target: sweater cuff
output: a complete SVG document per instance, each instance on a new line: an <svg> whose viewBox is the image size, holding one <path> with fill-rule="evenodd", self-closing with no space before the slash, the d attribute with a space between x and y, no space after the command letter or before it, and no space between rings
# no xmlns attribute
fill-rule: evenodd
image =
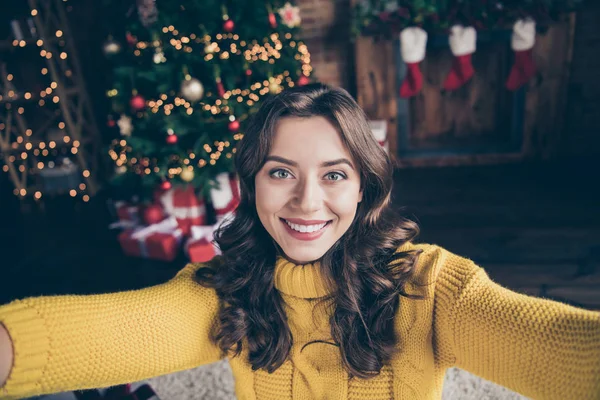
<svg viewBox="0 0 600 400"><path fill-rule="evenodd" d="M21 398L24 394L41 392L41 379L49 358L50 350L49 336L43 319L35 309L26 303L26 300L17 300L0 308L0 320L8 332L12 342L13 350L13 365L6 383L0 390L0 398Z"/></svg>

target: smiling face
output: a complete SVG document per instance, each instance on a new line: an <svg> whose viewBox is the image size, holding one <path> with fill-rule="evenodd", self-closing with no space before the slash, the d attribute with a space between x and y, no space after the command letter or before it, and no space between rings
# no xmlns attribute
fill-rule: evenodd
<svg viewBox="0 0 600 400"><path fill-rule="evenodd" d="M359 172L348 151L343 144L340 134L325 117L317 116L308 118L286 117L278 121L272 147L264 165L255 177L256 203L257 212L262 224L283 251L288 259L297 264L305 264L319 259L338 241L351 225L362 197Z"/></svg>

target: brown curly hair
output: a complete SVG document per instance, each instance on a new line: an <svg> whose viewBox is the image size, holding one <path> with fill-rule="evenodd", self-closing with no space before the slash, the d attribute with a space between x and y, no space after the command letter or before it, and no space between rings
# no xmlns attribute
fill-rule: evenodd
<svg viewBox="0 0 600 400"><path fill-rule="evenodd" d="M420 233L417 224L400 216L390 205L393 180L393 163L371 134L364 112L345 90L320 84L312 84L286 90L266 100L250 123L236 150L235 164L240 181L241 199L234 219L220 227L215 234L215 240L223 254L196 272L196 281L205 286L214 288L220 299L220 311L211 337L224 353L231 351L235 357L241 353L243 344L247 345L249 362L254 370L263 369L271 373L284 363L290 351L293 340L284 311L282 297L274 286L274 266L280 249L262 225L257 214L255 202L255 176L262 167L272 146L277 120L287 117L325 117L336 127L358 167L363 195L352 224L340 239L319 260L324 278L329 285L335 283L336 290L324 300L333 300L334 310L330 320L332 338L340 349L343 365L351 377L369 378L377 375L399 349L393 323L399 304L399 295L411 298L422 298L404 293L404 285L411 278L419 251L399 252L397 248Z"/></svg>

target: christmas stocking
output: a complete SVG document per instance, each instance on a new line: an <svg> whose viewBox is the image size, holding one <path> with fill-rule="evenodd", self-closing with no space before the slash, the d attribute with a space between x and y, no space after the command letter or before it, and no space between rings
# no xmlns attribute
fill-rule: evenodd
<svg viewBox="0 0 600 400"><path fill-rule="evenodd" d="M407 64L407 72L400 89L400 96L404 98L415 96L422 89L423 77L418 64L424 59L427 40L427 32L418 27L410 27L403 29L400 33L400 42L402 59Z"/></svg>
<svg viewBox="0 0 600 400"><path fill-rule="evenodd" d="M474 70L471 59L476 47L476 30L472 27L464 27L460 25L456 25L451 28L451 33L449 39L449 44L454 57L452 67L443 85L445 90L455 90L461 87L469 81L474 74Z"/></svg>
<svg viewBox="0 0 600 400"><path fill-rule="evenodd" d="M222 173L215 178L219 186L218 188L212 188L210 192L212 203L214 207L217 221L220 221L234 211L237 207L240 201L240 191L238 179L234 174Z"/></svg>
<svg viewBox="0 0 600 400"><path fill-rule="evenodd" d="M528 82L535 74L536 70L533 58L533 47L535 43L535 33L536 35L535 21L529 19L525 20L521 19L516 22L513 27L511 46L515 54L514 62L509 76L506 82L506 87L512 91L516 90Z"/></svg>

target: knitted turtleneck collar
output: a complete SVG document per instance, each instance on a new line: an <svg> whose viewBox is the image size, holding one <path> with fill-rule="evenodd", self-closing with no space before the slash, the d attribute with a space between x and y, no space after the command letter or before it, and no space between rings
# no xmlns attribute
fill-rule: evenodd
<svg viewBox="0 0 600 400"><path fill-rule="evenodd" d="M327 287L321 274L321 266L319 261L302 265L298 265L279 255L276 261L274 275L274 284L277 290L285 294L301 298L320 298L328 295L332 293L332 288ZM398 248L396 252L404 251L408 250L412 247L409 241Z"/></svg>
<svg viewBox="0 0 600 400"><path fill-rule="evenodd" d="M279 255L275 264L274 281L275 287L282 293L300 298L318 298L323 297L331 293L331 289L326 286L321 274L319 261L302 265L298 265Z"/></svg>

